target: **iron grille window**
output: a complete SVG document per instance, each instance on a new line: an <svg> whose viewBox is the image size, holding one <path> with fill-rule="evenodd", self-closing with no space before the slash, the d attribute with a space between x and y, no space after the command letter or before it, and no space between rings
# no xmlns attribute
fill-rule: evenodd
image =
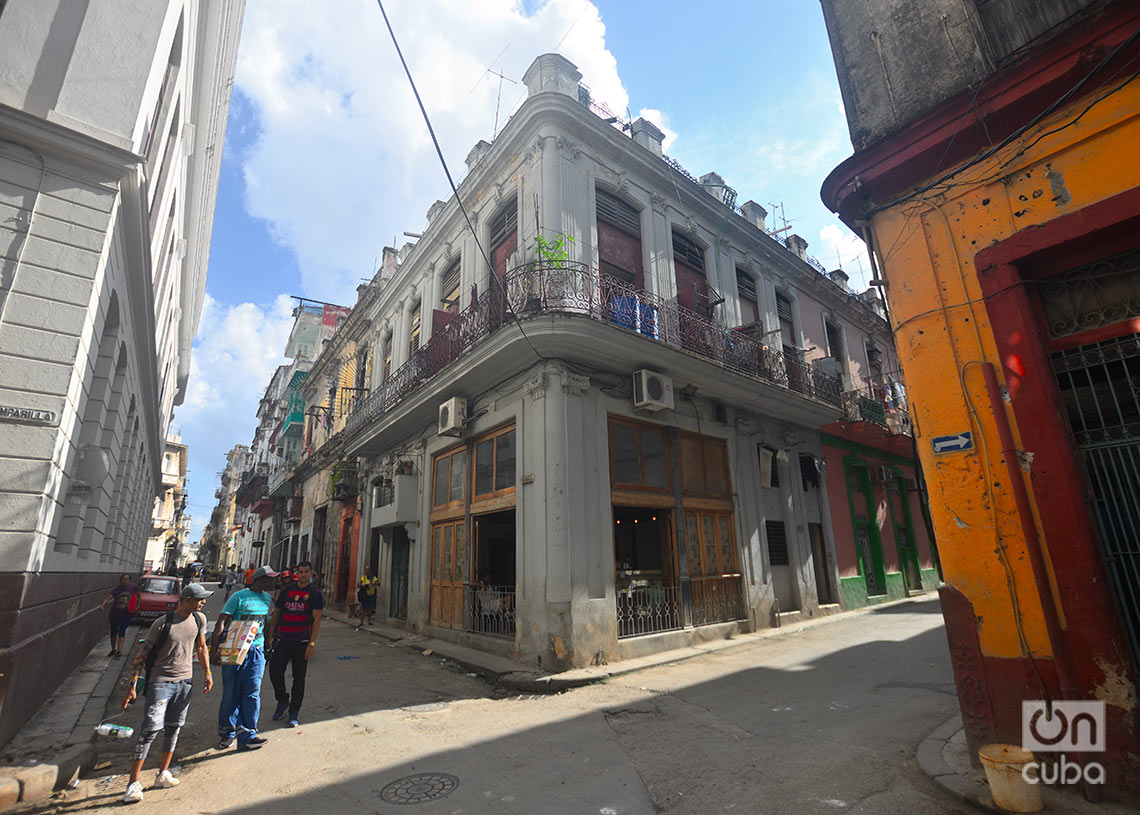
<svg viewBox="0 0 1140 815"><path fill-rule="evenodd" d="M606 221L636 237L640 237L640 215L638 210L623 200L601 189L597 189L597 212L598 218Z"/></svg>
<svg viewBox="0 0 1140 815"><path fill-rule="evenodd" d="M770 566L786 566L790 564L787 542L784 523L780 521L774 521L768 520L766 526L767 542L770 562Z"/></svg>
<svg viewBox="0 0 1140 815"><path fill-rule="evenodd" d="M695 269L703 272L705 268L704 251L695 241L680 233L675 230L672 235L674 256Z"/></svg>
<svg viewBox="0 0 1140 815"><path fill-rule="evenodd" d="M490 242L493 247L498 245L512 233L517 230L517 205L511 204L498 213L492 221L490 226L491 238Z"/></svg>

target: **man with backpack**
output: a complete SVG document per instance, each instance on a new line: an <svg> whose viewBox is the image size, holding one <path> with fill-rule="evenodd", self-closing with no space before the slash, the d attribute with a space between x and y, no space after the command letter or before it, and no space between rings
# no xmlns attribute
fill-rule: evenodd
<svg viewBox="0 0 1140 815"><path fill-rule="evenodd" d="M140 780L141 770L151 745L159 731L164 731L164 746L154 786L161 789L176 786L181 782L170 773L169 768L180 729L185 723L192 690L193 658L197 657L205 672L204 693L211 691L213 682L204 635L206 617L201 612L206 600L212 593L199 584L191 583L183 588L178 606L152 624L135 660L130 684L121 704L124 710L136 700L140 674L146 673L143 688L146 700L144 715L135 749L127 790L121 800L127 804L143 801L143 788Z"/></svg>
<svg viewBox="0 0 1140 815"><path fill-rule="evenodd" d="M279 593L269 628L269 640L272 646L269 671L277 702L273 720L281 720L288 711L290 728L299 726L299 711L303 702L308 661L313 656L323 613L323 598L317 585L312 579L313 573L310 561L303 561L294 568L295 579L283 587ZM287 693L285 685L285 669L290 663L292 667L292 691Z"/></svg>

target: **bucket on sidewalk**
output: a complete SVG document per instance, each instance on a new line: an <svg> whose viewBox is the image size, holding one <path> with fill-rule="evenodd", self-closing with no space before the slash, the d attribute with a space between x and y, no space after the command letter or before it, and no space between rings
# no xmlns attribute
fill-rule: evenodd
<svg viewBox="0 0 1140 815"><path fill-rule="evenodd" d="M1023 769L1035 759L1033 753L1018 746L1006 744L991 744L980 747L978 754L984 768L994 802L997 806L1016 813L1035 813L1044 808L1039 783L1029 783L1023 774ZM1029 774L1036 780L1036 767Z"/></svg>

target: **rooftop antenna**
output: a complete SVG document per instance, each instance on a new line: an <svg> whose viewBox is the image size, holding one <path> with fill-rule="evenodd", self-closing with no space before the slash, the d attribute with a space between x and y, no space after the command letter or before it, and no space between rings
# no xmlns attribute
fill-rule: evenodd
<svg viewBox="0 0 1140 815"><path fill-rule="evenodd" d="M509 47L511 42L508 42L494 59L488 66L473 86L469 94L473 92L487 75L497 76L499 80L496 103L495 120L492 141L497 135L498 124L501 102L502 84L504 80L518 85L517 81L505 76L501 71L491 70Z"/></svg>
<svg viewBox="0 0 1140 815"><path fill-rule="evenodd" d="M770 202L770 206L776 218L782 225L780 228L769 230L768 234L776 236L791 229L791 224L800 219L787 219L785 207L782 202Z"/></svg>

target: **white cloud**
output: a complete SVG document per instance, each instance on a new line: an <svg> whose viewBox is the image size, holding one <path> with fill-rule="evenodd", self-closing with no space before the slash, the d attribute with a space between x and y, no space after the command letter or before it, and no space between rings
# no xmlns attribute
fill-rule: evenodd
<svg viewBox="0 0 1140 815"><path fill-rule="evenodd" d="M677 137L677 133L668 127L666 115L660 110L652 108L643 108L638 112L638 117L643 118L657 126L664 134L664 138L662 146L666 154Z"/></svg>
<svg viewBox="0 0 1140 815"><path fill-rule="evenodd" d="M870 264L864 241L844 225L830 224L823 227L818 234L823 245L818 257L827 269L840 267L849 275L851 288L861 291L865 289L870 276Z"/></svg>
<svg viewBox="0 0 1140 815"><path fill-rule="evenodd" d="M420 231L429 204L450 194L426 129L377 7L358 0L250 0L247 6L237 79L238 89L251 100L259 122L259 136L244 157L248 212L267 221L273 237L296 254L306 295L338 302L351 302L359 279L369 277L382 247L405 230ZM526 92L521 77L537 54L556 49L577 65L595 98L622 112L629 102L613 56L605 47L605 27L595 6L576 0L552 0L529 12L516 0L418 0L414 3L393 4L388 13L452 172L457 179L465 170L463 159L477 140L491 137L498 102L500 128ZM502 83L485 72L491 63L518 84Z"/></svg>

